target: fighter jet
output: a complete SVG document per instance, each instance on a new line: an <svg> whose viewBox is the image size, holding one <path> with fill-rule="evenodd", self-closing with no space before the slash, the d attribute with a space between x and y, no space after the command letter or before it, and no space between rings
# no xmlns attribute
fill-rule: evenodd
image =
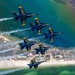
<svg viewBox="0 0 75 75"><path fill-rule="evenodd" d="M31 42L27 40L29 39L25 38L23 39L24 41L24 43L19 43L21 49L22 51L25 47L27 50L28 51L30 52L31 48L31 46L35 44L37 42Z"/></svg>
<svg viewBox="0 0 75 75"><path fill-rule="evenodd" d="M30 24L32 32L33 31L36 29L38 34L40 34L42 29L43 28L49 25L51 25L46 23L41 23L38 18L35 18L35 24Z"/></svg>
<svg viewBox="0 0 75 75"><path fill-rule="evenodd" d="M34 59L32 60L31 60L30 64L27 64L29 67L30 70L33 66L36 70L38 68L38 64L39 65L44 62L46 61L36 62L35 59Z"/></svg>
<svg viewBox="0 0 75 75"><path fill-rule="evenodd" d="M22 6L17 7L19 8L19 13L13 12L12 13L15 17L15 23L19 18L21 21L22 26L24 26L26 23L27 18L31 18L30 17L38 15L38 14L26 13L23 8Z"/></svg>
<svg viewBox="0 0 75 75"><path fill-rule="evenodd" d="M39 44L39 48L35 48L36 52L37 55L39 52L43 55L46 53L44 52L50 48L51 47L45 47L41 44Z"/></svg>
<svg viewBox="0 0 75 75"><path fill-rule="evenodd" d="M53 33L52 28L47 29L50 31L48 33L44 33L45 37L45 39L50 38L50 42L53 42L54 37L58 35L59 34L63 34L60 32L54 32Z"/></svg>

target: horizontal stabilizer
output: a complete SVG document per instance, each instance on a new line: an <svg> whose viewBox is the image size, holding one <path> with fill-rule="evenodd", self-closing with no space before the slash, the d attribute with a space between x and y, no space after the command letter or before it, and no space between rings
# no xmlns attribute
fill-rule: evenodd
<svg viewBox="0 0 75 75"><path fill-rule="evenodd" d="M31 70L32 66L33 65L27 64Z"/></svg>
<svg viewBox="0 0 75 75"><path fill-rule="evenodd" d="M25 49L24 48L23 44L21 43L19 43L21 50Z"/></svg>
<svg viewBox="0 0 75 75"><path fill-rule="evenodd" d="M13 12L11 13L15 16L15 20L13 21L17 21L19 18L18 16L17 18L18 13Z"/></svg>

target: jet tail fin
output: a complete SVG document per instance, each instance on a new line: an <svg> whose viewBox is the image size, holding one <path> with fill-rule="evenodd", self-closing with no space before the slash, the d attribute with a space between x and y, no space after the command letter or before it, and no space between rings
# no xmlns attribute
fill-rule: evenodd
<svg viewBox="0 0 75 75"><path fill-rule="evenodd" d="M15 21L14 19L15 22L20 18L16 16L19 15L15 12L12 12L12 13L15 17Z"/></svg>

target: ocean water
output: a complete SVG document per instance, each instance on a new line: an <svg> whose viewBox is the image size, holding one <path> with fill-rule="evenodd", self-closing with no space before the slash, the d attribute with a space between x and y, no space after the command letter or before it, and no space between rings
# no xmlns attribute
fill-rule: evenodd
<svg viewBox="0 0 75 75"><path fill-rule="evenodd" d="M58 3L60 2L55 2L55 0L0 0L0 16L1 20L3 18L13 17L12 12L13 11L19 12L18 11L18 6L23 6L24 10L27 12L38 13L39 15L28 19L26 23L26 24L27 25L22 27L20 21L20 20L15 23L14 24L14 19L0 22L0 31L8 31L17 29L21 29L30 28L30 24L29 26L30 23L34 23L34 18L37 17L38 17L41 22L50 23L50 24L53 23L53 25L49 26L47 26L47 27L43 29L41 35L36 35L36 30L35 33L31 33L31 30L27 31L20 32L18 33L14 33L10 35L13 36L23 39L22 38L26 37L30 38L34 36L35 37L43 36L43 33L48 31L48 28L51 27L55 33L55 31L58 31L63 32L63 34L59 35L54 38L54 42L52 43L49 42L49 39L45 41L44 40L44 38L38 39L40 40L45 42L51 45L53 45L59 47L66 47L64 48L74 47L75 45L75 15L73 10L68 4Z"/></svg>

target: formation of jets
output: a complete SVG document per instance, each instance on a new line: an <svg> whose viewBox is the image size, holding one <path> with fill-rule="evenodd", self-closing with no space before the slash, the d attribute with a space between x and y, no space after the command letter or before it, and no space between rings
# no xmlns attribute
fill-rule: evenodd
<svg viewBox="0 0 75 75"><path fill-rule="evenodd" d="M19 8L19 13L14 12L12 13L15 17L15 23L19 18L21 21L22 26L26 25L26 21L28 17L29 18L33 16L37 16L39 14L26 13L23 8L22 6L17 7ZM35 29L37 32L37 34L41 34L41 30L45 27L51 25L51 24L40 22L38 18L35 18L35 22L33 25L32 23L30 24L31 30L33 33ZM36 45L36 42L31 42L26 38L22 39L25 41L23 43L19 43L21 51L22 50L25 48L28 49L26 50L30 52L31 50L31 45L32 47L35 43ZM52 28L49 28L47 34L46 32L44 33L45 39L49 38L51 43L52 42L53 42L54 37L58 35L59 34L63 34L60 32L53 32ZM39 44L39 48L36 48L34 49L36 52L37 55L39 52L43 55L45 54L46 50L47 50L51 47L44 47L43 44ZM43 63L43 61L41 62L36 62L34 58L33 60L31 60L30 64L27 64L31 70L32 66L33 67L36 69L37 69L39 64Z"/></svg>
<svg viewBox="0 0 75 75"><path fill-rule="evenodd" d="M30 52L31 48L31 46L35 44L37 42L31 42L26 38L22 39L25 41L23 43L19 43L19 44L21 48L22 51L24 48L28 49L26 50Z"/></svg>
<svg viewBox="0 0 75 75"><path fill-rule="evenodd" d="M37 43L35 42L31 42L27 40L29 39L25 38L23 40L25 41L23 43L19 43L21 51L22 50L25 48L26 48L29 53L31 49L31 45L32 47L33 45ZM39 52L43 55L46 53L44 52L50 48L51 47L44 47L43 44L39 44L39 48L35 48L36 52L37 55Z"/></svg>
<svg viewBox="0 0 75 75"><path fill-rule="evenodd" d="M51 47L44 47L43 44L39 44L39 48L35 48L36 52L37 55L39 52L43 55L46 53L44 52L50 48Z"/></svg>
<svg viewBox="0 0 75 75"><path fill-rule="evenodd" d="M15 21L14 19L15 23L19 18L21 21L21 23L23 27L26 23L27 18L31 18L30 17L38 15L38 14L26 13L23 8L22 6L17 7L19 8L19 13L13 12L12 13L15 17Z"/></svg>
<svg viewBox="0 0 75 75"><path fill-rule="evenodd" d="M14 16L14 20L15 22L19 20L20 18L22 26L26 25L26 20L31 17L36 16L39 14L27 13L25 12L22 6L19 6L18 9L19 9L19 13L13 12L12 13ZM41 34L41 30L45 27L51 25L47 23L40 22L38 18L35 18L35 23L34 24L30 24L31 29L32 33L34 30L37 30L37 34ZM22 43L18 43L20 46L20 50L23 50L25 47L27 51L30 52L31 51L31 47L35 44L36 44L36 42L32 42L30 41L26 38L23 39L24 42ZM54 37L58 35L59 34L63 34L60 32L53 32L52 28L49 28L47 34L46 32L44 33L45 39L49 38L51 43L52 42L53 42ZM44 47L43 44L39 44L39 48L37 48L33 49L37 52L35 53L38 54L40 52L43 56L45 53L50 47ZM31 60L30 64L27 64L31 70L32 66L33 67L36 69L38 68L38 65L46 61L38 62L36 62L34 58L33 60Z"/></svg>
<svg viewBox="0 0 75 75"><path fill-rule="evenodd" d="M50 29L49 27L48 32L49 33L44 33L45 37L45 39L49 38L51 43L52 42L53 42L54 37L58 35L59 34L63 34L60 32L53 32L51 27Z"/></svg>
<svg viewBox="0 0 75 75"><path fill-rule="evenodd" d="M46 23L41 23L38 18L35 18L35 24L30 24L32 32L33 31L36 29L38 34L40 34L42 29L43 28L49 25L51 25Z"/></svg>

